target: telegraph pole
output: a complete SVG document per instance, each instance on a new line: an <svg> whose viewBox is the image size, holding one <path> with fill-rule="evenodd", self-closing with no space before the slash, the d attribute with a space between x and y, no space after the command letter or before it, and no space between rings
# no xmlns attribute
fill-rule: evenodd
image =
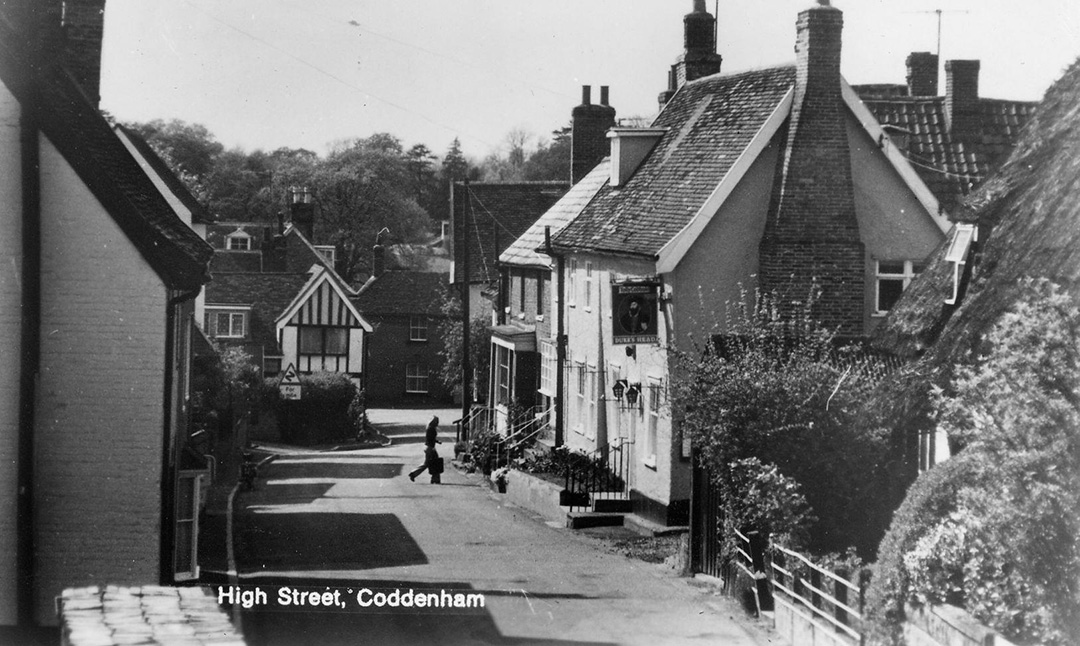
<svg viewBox="0 0 1080 646"><path fill-rule="evenodd" d="M472 371L470 345L470 299L471 295L470 284L470 261L469 244L471 192L468 177L463 182L464 193L462 215L462 285L461 289L462 307L462 415L462 430L470 412L472 401Z"/></svg>

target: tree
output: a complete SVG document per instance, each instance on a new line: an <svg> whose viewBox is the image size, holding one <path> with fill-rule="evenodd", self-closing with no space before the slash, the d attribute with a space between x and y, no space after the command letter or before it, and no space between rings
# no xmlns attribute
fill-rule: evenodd
<svg viewBox="0 0 1080 646"><path fill-rule="evenodd" d="M804 514L818 517L809 528L809 547L817 552L842 551L852 545L870 555L885 528L871 521L879 515L880 464L887 458L889 444L883 430L862 428L858 421L862 402L885 371L883 362L855 347L838 346L833 335L809 318L810 305L795 319L781 318L775 297L758 294L751 307L734 306L728 317L727 333L700 350L676 354L677 369L671 385L672 412L683 432L689 434L702 462L719 484L724 496L742 499L751 495L739 485L748 479L735 477L733 466L751 457L794 482L810 507Z"/></svg>
<svg viewBox="0 0 1080 646"><path fill-rule="evenodd" d="M464 180L468 177L469 165L462 151L459 138L455 137L450 145L442 163L442 177L444 181L450 183Z"/></svg>
<svg viewBox="0 0 1080 646"><path fill-rule="evenodd" d="M896 637L898 616L905 603L952 603L963 607L982 622L1023 643L1080 644L1080 465L1080 309L1066 292L1047 280L1026 280L1016 288L1021 300L986 333L983 346L974 361L957 366L949 387L936 389L935 406L937 423L961 449L957 455L917 479L881 546L869 596L871 614L880 632Z"/></svg>
<svg viewBox="0 0 1080 646"><path fill-rule="evenodd" d="M568 181L571 174L571 127L568 125L552 132L553 139L550 143L542 142L526 161L523 170L523 176L526 181Z"/></svg>
<svg viewBox="0 0 1080 646"><path fill-rule="evenodd" d="M462 382L462 364L464 344L462 320L463 310L460 298L454 294L447 294L440 305L440 310L444 317L438 327L437 332L443 344L440 355L444 360L439 378L449 390L460 389ZM469 326L470 346L470 360L473 371L473 386L481 394L485 393L489 378L491 334L489 322L482 316L475 316Z"/></svg>
<svg viewBox="0 0 1080 646"><path fill-rule="evenodd" d="M438 181L434 167L434 163L438 159L425 144L414 144L405 154L405 162L409 172L412 193L416 202L432 217L438 216L440 206L437 202L438 190Z"/></svg>
<svg viewBox="0 0 1080 646"><path fill-rule="evenodd" d="M338 147L316 169L312 178L319 210L315 230L317 239L334 244L343 251L341 270L346 279L358 281L371 272L371 251L379 231L386 227L391 233L385 241L408 242L424 239L431 228L429 217L409 193L409 172L400 142L391 135L380 133L366 139L359 139Z"/></svg>
<svg viewBox="0 0 1080 646"><path fill-rule="evenodd" d="M167 122L157 119L149 122L128 124L128 127L141 136L184 182L197 198L205 202L208 197L206 182L218 156L223 152L224 148L204 125L192 124L176 119Z"/></svg>

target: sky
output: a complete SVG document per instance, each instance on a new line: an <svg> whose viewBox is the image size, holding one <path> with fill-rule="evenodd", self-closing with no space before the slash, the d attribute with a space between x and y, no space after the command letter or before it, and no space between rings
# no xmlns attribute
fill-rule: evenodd
<svg viewBox="0 0 1080 646"><path fill-rule="evenodd" d="M569 122L572 107L581 102L581 86L593 85L593 102L599 101L599 85L607 85L618 117L653 117L671 65L683 49L682 17L692 9L693 0L107 0L101 107L123 122L178 119L206 126L227 148L272 150L284 146L325 153L333 143L387 131L409 146L422 142L441 158L454 138L459 138L466 155L476 159L504 150L511 130L530 132L532 147ZM1068 0L832 0L845 13L842 71L849 83L904 83L907 53L938 50L938 10L941 10L941 59L981 59L980 96L1036 101L1080 53L1080 2ZM796 16L811 0L706 0L708 10L719 16L718 49L725 73L793 62Z"/></svg>

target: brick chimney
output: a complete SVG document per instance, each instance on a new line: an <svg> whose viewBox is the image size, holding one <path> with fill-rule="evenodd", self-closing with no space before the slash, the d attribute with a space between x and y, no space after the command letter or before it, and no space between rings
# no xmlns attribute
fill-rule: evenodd
<svg viewBox="0 0 1080 646"><path fill-rule="evenodd" d="M310 242L314 243L313 231L314 227L314 216L315 206L311 189L304 187L289 187L291 224Z"/></svg>
<svg viewBox="0 0 1080 646"><path fill-rule="evenodd" d="M601 86L600 105L591 104L591 86L582 86L582 104L572 109L571 136L571 180L574 185L587 174L611 151L606 132L616 125L615 118L616 110L608 104L608 86Z"/></svg>
<svg viewBox="0 0 1080 646"><path fill-rule="evenodd" d="M66 65L73 74L84 91L97 107L100 101L100 86L101 62L105 4L106 0L66 0L62 1L63 12L62 25L65 44Z"/></svg>
<svg viewBox="0 0 1080 646"><path fill-rule="evenodd" d="M950 60L945 63L946 84L945 111L946 124L952 134L963 135L977 128L980 103L978 89L980 64L980 60Z"/></svg>
<svg viewBox="0 0 1080 646"><path fill-rule="evenodd" d="M906 58L908 92L909 96L938 96L938 56L929 52L913 52Z"/></svg>
<svg viewBox="0 0 1080 646"><path fill-rule="evenodd" d="M863 330L865 287L865 257L856 219L850 148L848 140L840 71L843 13L824 0L818 0L818 4L798 14L796 79L793 100L784 149L780 158L764 234L759 249L759 282L764 291L777 293L786 306L806 299L815 285L820 292L813 315L823 324L844 334L861 334Z"/></svg>
<svg viewBox="0 0 1080 646"><path fill-rule="evenodd" d="M707 11L705 0L694 0L693 11L684 16L684 52L678 57L669 74L668 89L660 93L658 99L661 109L673 94L687 82L721 72L722 57L717 53L716 28L716 19Z"/></svg>

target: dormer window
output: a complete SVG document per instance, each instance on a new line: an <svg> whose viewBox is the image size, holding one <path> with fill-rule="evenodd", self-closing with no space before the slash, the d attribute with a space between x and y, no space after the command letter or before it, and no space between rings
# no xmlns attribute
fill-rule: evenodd
<svg viewBox="0 0 1080 646"><path fill-rule="evenodd" d="M921 269L922 265L909 260L902 260L898 261L877 261L875 307L875 316L884 316L893 307L912 280Z"/></svg>
<svg viewBox="0 0 1080 646"><path fill-rule="evenodd" d="M314 245L315 249L326 262L332 265L336 262L336 248L332 245Z"/></svg>
<svg viewBox="0 0 1080 646"><path fill-rule="evenodd" d="M226 249L230 251L251 251L251 236L242 230L238 230L226 236Z"/></svg>
<svg viewBox="0 0 1080 646"><path fill-rule="evenodd" d="M945 259L951 264L953 269L952 292L951 296L945 300L945 304L954 305L958 302L960 288L963 272L963 268L966 263L972 243L977 242L977 229L975 225L967 224L957 224L956 228Z"/></svg>

